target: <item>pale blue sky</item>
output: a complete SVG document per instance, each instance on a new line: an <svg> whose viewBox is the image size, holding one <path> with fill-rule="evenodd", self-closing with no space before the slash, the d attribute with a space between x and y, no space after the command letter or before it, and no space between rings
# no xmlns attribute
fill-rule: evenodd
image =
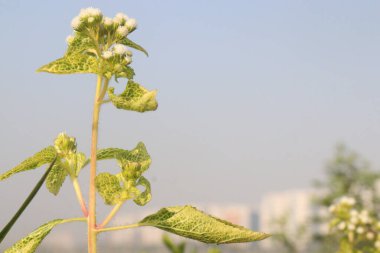
<svg viewBox="0 0 380 253"><path fill-rule="evenodd" d="M336 143L342 141L363 154L377 169L380 162L380 70L380 1L215 1L80 1L38 1L0 0L1 48L0 68L1 78L0 88L1 148L0 172L4 171L45 146L51 144L56 135L63 130L77 137L80 150L89 153L91 111L95 78L88 75L59 76L34 73L38 67L62 55L66 49L65 38L71 33L70 22L81 8L91 6L101 8L105 15L112 16L120 11L138 20L139 29L129 37L148 48L150 58L136 52L133 65L137 74L135 79L150 89L158 88L159 110L153 113L139 114L117 110L108 104L102 112L100 147L110 146L132 148L139 140L144 141L154 161L147 176L152 181L153 195L151 206L173 205L191 202L241 202L255 205L266 192L308 187L313 179L322 175L324 163L331 156ZM61 199L52 198L44 189L32 205L27 215L37 215L33 224L25 223L25 229L34 227L48 217L65 216L79 214L70 184L66 182ZM42 173L40 169L40 174L24 173L0 184L0 201L10 205L1 207L0 223L1 227ZM115 86L120 90L125 84L121 82ZM42 209L50 203L51 211Z"/></svg>

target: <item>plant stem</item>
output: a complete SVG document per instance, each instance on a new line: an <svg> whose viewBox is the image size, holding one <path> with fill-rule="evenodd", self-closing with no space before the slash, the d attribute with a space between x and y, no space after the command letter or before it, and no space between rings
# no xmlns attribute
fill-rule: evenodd
<svg viewBox="0 0 380 253"><path fill-rule="evenodd" d="M102 76L98 75L97 81L96 92L94 100L93 113L92 132L91 155L90 171L89 194L89 198L88 233L88 253L96 253L96 191L95 187L96 167L96 155L97 151L98 131L99 115L100 111L101 103L99 103L102 84Z"/></svg>
<svg viewBox="0 0 380 253"><path fill-rule="evenodd" d="M102 90L98 99L98 103L102 103L103 101L103 99L107 91L109 82L109 79L105 79L103 88L102 89Z"/></svg>
<svg viewBox="0 0 380 253"><path fill-rule="evenodd" d="M134 224L122 226L113 227L107 228L98 229L97 232L98 233L110 231L113 231L127 229L134 228L142 226L144 226L144 225L137 223L135 224Z"/></svg>
<svg viewBox="0 0 380 253"><path fill-rule="evenodd" d="M84 216L87 217L88 217L88 213L84 199L82 193L79 183L77 179L78 178L73 177L72 180L73 186L75 190L77 198Z"/></svg>
<svg viewBox="0 0 380 253"><path fill-rule="evenodd" d="M98 227L98 229L104 228L110 221L115 215L119 210L123 204L124 203L120 203L114 206L114 207L108 215L104 220Z"/></svg>

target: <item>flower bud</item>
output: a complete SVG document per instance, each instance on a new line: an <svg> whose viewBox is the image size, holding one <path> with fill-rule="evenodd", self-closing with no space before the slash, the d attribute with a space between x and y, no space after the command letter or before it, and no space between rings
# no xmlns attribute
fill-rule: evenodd
<svg viewBox="0 0 380 253"><path fill-rule="evenodd" d="M364 228L362 227L358 227L356 230L357 233L359 234L363 234L364 232Z"/></svg>
<svg viewBox="0 0 380 253"><path fill-rule="evenodd" d="M373 232L369 232L366 234L366 238L369 240L373 240L375 238L375 234Z"/></svg>
<svg viewBox="0 0 380 253"><path fill-rule="evenodd" d="M137 25L137 21L135 19L131 18L132 19L128 19L125 24L125 26L129 29L127 30L132 31L136 29Z"/></svg>
<svg viewBox="0 0 380 253"><path fill-rule="evenodd" d="M120 55L124 55L126 53L127 49L124 45L120 44L115 44L113 48L114 53Z"/></svg>
<svg viewBox="0 0 380 253"><path fill-rule="evenodd" d="M79 28L80 26L82 22L81 23L81 19L78 15L77 17L73 18L71 22L71 25L74 30L80 29Z"/></svg>
<svg viewBox="0 0 380 253"><path fill-rule="evenodd" d="M108 59L112 57L113 56L113 52L108 50L107 50L102 53L102 57L105 59Z"/></svg>
<svg viewBox="0 0 380 253"><path fill-rule="evenodd" d="M125 20L128 20L128 16L122 13L117 13L115 17L113 19L114 22L119 24L123 24L127 21Z"/></svg>
<svg viewBox="0 0 380 253"><path fill-rule="evenodd" d="M346 223L344 222L340 222L337 227L338 227L339 230L344 230L346 227Z"/></svg>
<svg viewBox="0 0 380 253"><path fill-rule="evenodd" d="M66 37L66 40L67 44L71 44L73 42L74 38L74 36L72 35L70 35Z"/></svg>
<svg viewBox="0 0 380 253"><path fill-rule="evenodd" d="M76 142L75 138L71 137L70 137L65 133L60 133L57 137L54 142L54 146L58 154L67 155L67 154L71 154L76 152Z"/></svg>
<svg viewBox="0 0 380 253"><path fill-rule="evenodd" d="M119 36L123 37L127 36L129 31L127 27L125 26L119 26L116 31L116 32Z"/></svg>
<svg viewBox="0 0 380 253"><path fill-rule="evenodd" d="M113 20L112 19L108 17L104 17L103 20L103 22L104 26L109 27L113 25Z"/></svg>
<svg viewBox="0 0 380 253"><path fill-rule="evenodd" d="M127 55L126 57L125 55L125 59L126 65L130 64L132 62L132 58L131 57Z"/></svg>

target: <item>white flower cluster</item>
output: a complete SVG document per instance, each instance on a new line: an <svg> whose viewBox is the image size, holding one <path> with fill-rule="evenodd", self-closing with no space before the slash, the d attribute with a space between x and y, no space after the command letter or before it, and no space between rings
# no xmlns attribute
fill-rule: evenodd
<svg viewBox="0 0 380 253"><path fill-rule="evenodd" d="M101 11L99 9L91 7L85 9L81 9L81 10L78 16L74 17L72 20L71 25L74 30L81 30L79 29L87 24L93 24L99 21L101 21L103 16Z"/></svg>
<svg viewBox="0 0 380 253"><path fill-rule="evenodd" d="M332 218L330 222L330 227L334 230L344 234L350 242L366 242L371 244L378 249L380 249L380 222L370 215L370 213L366 210L358 210L354 208L356 202L354 198L348 197L345 196L339 199L336 204L331 205L329 208Z"/></svg>

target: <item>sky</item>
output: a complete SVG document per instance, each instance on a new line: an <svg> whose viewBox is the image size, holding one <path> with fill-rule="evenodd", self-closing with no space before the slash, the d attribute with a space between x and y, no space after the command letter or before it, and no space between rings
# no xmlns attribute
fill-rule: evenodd
<svg viewBox="0 0 380 253"><path fill-rule="evenodd" d="M195 1L154 0L150 1L82 1L41 1L0 0L1 41L0 74L0 135L1 145L0 173L8 170L24 159L52 143L57 134L64 131L77 138L79 150L89 155L92 106L96 79L90 75L52 75L34 72L38 67L62 56L66 48L65 38L72 32L70 21L82 8L93 6L101 9L106 16L113 16L119 11L137 19L139 28L129 37L149 50L149 57L134 51L133 64L136 74L135 80L150 89L158 89L158 111L141 114L118 110L109 104L102 108L101 117L99 147L116 147L131 149L140 141L145 142L153 162L146 176L152 182L153 198L149 206L164 206L191 203L245 203L254 207L266 193L299 188L309 188L314 179L323 177L325 163L332 157L337 143L344 143L364 156L378 170L380 163L380 84L380 29L380 1L253 1L227 1L223 0ZM21 235L24 229L31 229L51 218L80 214L68 179L59 196L55 197L43 189L32 204L13 234ZM26 172L0 183L0 227L6 222L45 170L40 169L35 172ZM114 163L99 165L99 171L118 171ZM87 192L88 171L83 171L82 189ZM118 92L123 89L126 82L112 83Z"/></svg>

